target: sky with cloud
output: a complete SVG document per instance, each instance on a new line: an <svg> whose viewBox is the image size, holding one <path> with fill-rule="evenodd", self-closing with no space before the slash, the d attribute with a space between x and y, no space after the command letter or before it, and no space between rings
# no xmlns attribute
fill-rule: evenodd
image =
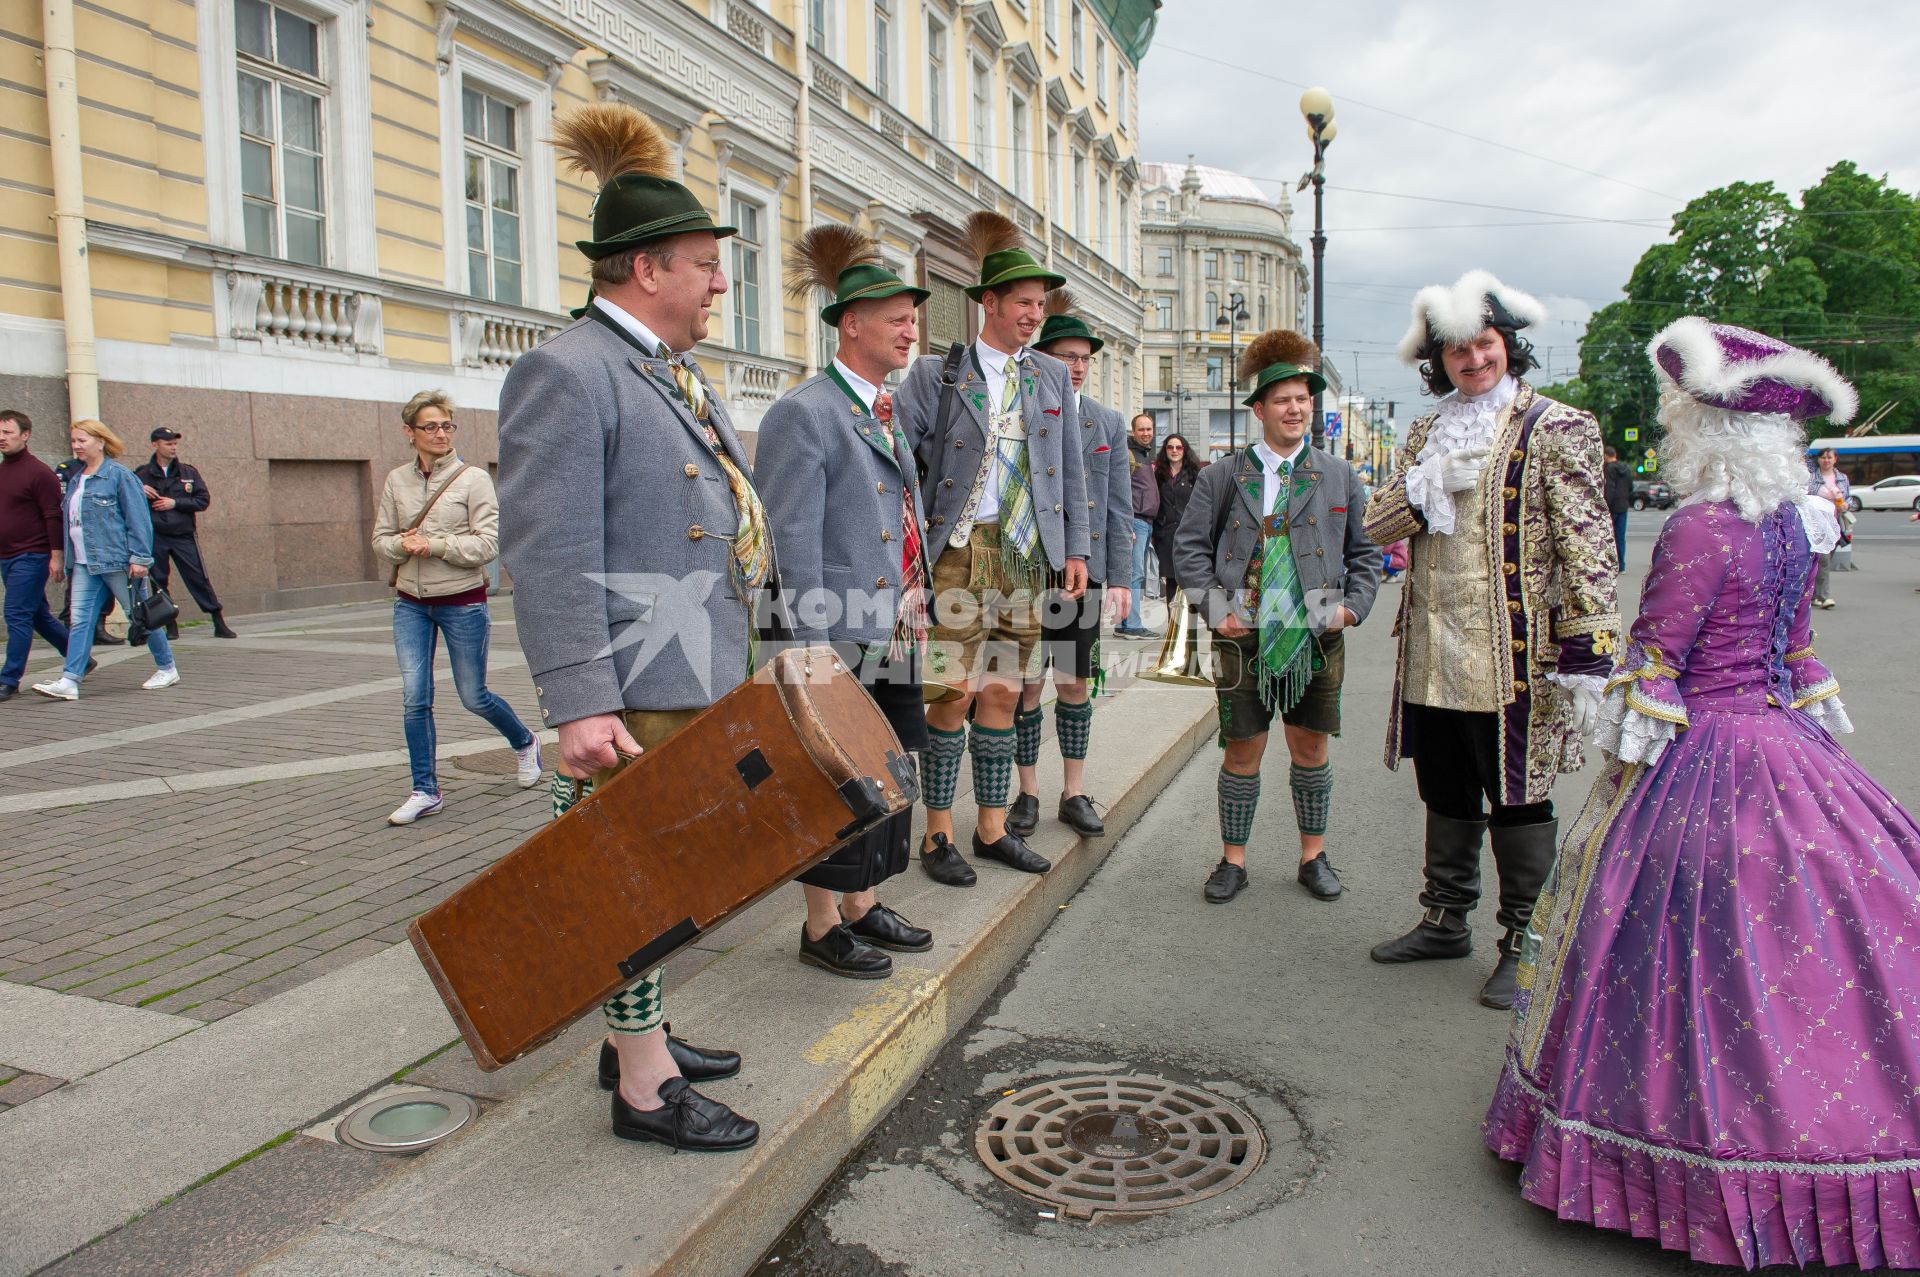
<svg viewBox="0 0 1920 1277"><path fill-rule="evenodd" d="M1182 164L1187 157L1243 173L1293 199L1295 237L1305 251L1312 226L1311 192L1291 193L1312 158L1297 100L1307 84L1324 85L1335 98L1338 136L1327 154L1326 348L1351 389L1400 400L1399 420L1421 399L1416 378L1393 359L1414 290L1481 266L1541 299L1552 318L1532 335L1550 381L1573 374L1587 315L1617 297L1635 262L1689 199L1729 182L1767 180L1795 195L1842 158L1909 191L1920 191L1920 0L1837 0L1821 5L1709 0L1641 0L1501 6L1360 0L1312 6L1261 0L1168 0L1140 75L1141 158Z"/></svg>

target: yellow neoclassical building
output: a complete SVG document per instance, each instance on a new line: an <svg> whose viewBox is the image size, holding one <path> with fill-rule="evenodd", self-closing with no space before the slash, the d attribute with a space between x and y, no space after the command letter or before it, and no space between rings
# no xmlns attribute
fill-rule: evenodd
<svg viewBox="0 0 1920 1277"><path fill-rule="evenodd" d="M1137 82L1160 0L122 0L0 5L0 403L30 412L40 453L63 456L68 419L98 413L141 454L153 426L173 426L215 495L201 539L231 611L369 597L385 587L368 548L373 502L386 470L406 459L397 407L420 388L445 388L458 402L462 456L494 462L497 391L514 358L560 326L587 294L583 261L570 245L586 234L591 189L558 169L548 139L554 114L593 100L630 101L667 128L688 185L742 233L725 243L731 286L701 360L749 432L771 401L831 353L812 306L790 305L781 288L784 246L815 221L858 223L878 236L894 267L932 290L924 326L929 349L971 335L958 224L981 206L1010 214L1071 285L1108 343L1092 373L1092 392L1126 412L1141 401Z"/></svg>

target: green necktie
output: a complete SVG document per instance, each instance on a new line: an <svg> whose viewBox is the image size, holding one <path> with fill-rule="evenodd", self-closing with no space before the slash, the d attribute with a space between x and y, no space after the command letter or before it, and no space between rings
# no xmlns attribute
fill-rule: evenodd
<svg viewBox="0 0 1920 1277"><path fill-rule="evenodd" d="M1311 675L1311 633L1297 567L1292 557L1286 519L1291 495L1292 463L1282 460L1279 473L1279 489L1274 498L1274 513L1265 517L1257 612L1258 652L1258 675L1263 698L1277 693L1276 709L1290 709L1304 692Z"/></svg>

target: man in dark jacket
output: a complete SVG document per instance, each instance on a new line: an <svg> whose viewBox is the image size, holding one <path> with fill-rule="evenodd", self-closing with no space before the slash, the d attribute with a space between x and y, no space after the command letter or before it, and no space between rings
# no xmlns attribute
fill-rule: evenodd
<svg viewBox="0 0 1920 1277"><path fill-rule="evenodd" d="M61 520L62 488L49 467L29 450L32 422L24 411L0 411L0 590L4 590L4 609L7 633L4 665L0 665L0 702L16 696L36 632L64 656L68 639L67 627L53 617L45 598L48 576L63 570L64 543Z"/></svg>
<svg viewBox="0 0 1920 1277"><path fill-rule="evenodd" d="M1129 449L1132 513L1131 601L1129 610L1115 630L1116 635L1134 638L1151 638L1155 635L1143 625L1147 552L1150 544L1154 519L1159 509L1158 484L1152 465L1154 425L1152 416L1143 413L1135 416L1130 426Z"/></svg>
<svg viewBox="0 0 1920 1277"><path fill-rule="evenodd" d="M1612 520L1619 570L1624 571L1626 556L1625 546L1627 519L1632 497L1633 480L1631 471L1612 446L1606 446L1605 451L1603 487L1605 500Z"/></svg>
<svg viewBox="0 0 1920 1277"><path fill-rule="evenodd" d="M177 562L185 582L196 604L213 620L215 637L233 638L238 636L224 621L222 605L210 582L201 559L196 534L196 515L210 507L210 492L196 467L178 460L180 433L166 427L157 427L149 435L155 451L148 462L135 469L151 507L154 535L153 579L157 589L168 589L171 562ZM177 624L168 623L169 637L178 637Z"/></svg>

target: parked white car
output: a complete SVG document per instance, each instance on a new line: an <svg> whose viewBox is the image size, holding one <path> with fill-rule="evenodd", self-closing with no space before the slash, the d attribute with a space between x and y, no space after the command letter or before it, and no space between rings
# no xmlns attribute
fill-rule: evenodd
<svg viewBox="0 0 1920 1277"><path fill-rule="evenodd" d="M1886 478L1868 488L1855 487L1852 491L1850 504L1857 510L1920 510L1920 475L1903 475Z"/></svg>

